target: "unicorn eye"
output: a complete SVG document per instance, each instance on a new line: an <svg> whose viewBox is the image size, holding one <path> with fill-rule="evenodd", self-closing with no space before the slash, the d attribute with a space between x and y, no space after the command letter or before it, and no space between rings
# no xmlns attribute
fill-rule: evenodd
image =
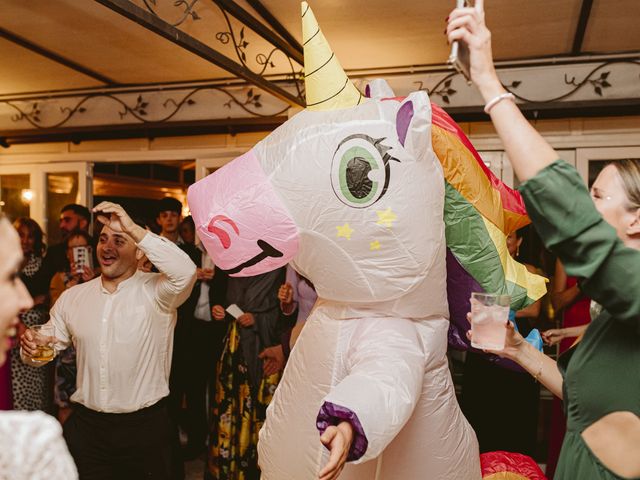
<svg viewBox="0 0 640 480"><path fill-rule="evenodd" d="M385 138L375 139L363 134L356 134L345 138L340 144L333 156L331 172L332 187L339 200L349 206L356 208L365 208L377 202L386 192L389 182L390 173L389 160L395 160L386 152L391 148L380 144Z"/></svg>

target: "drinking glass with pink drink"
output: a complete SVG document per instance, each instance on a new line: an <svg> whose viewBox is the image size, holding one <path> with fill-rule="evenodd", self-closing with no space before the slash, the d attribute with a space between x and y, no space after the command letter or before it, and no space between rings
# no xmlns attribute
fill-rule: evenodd
<svg viewBox="0 0 640 480"><path fill-rule="evenodd" d="M506 324L508 320L510 301L510 296L497 294L472 292L471 301L471 316L472 346L479 349L498 350L503 350L505 345L506 331Z"/></svg>

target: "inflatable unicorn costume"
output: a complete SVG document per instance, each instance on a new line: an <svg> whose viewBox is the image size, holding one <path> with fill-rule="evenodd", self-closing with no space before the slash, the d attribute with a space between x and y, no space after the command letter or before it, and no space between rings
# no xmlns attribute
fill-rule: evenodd
<svg viewBox="0 0 640 480"><path fill-rule="evenodd" d="M458 407L446 357L449 308L447 302L445 224L443 218L445 187L443 169L431 146L432 110L427 93L420 91L398 100L385 82L378 80L370 85L367 99L349 81L329 47L308 5L302 2L307 108L286 122L248 152L190 188L188 198L199 236L218 267L234 275L252 276L291 263L298 272L313 282L319 298L294 348L259 435L259 460L263 480L314 480L329 456L319 440L319 431L347 419L355 430L347 465L340 478L392 480L444 479L461 480L482 478L476 436Z"/></svg>

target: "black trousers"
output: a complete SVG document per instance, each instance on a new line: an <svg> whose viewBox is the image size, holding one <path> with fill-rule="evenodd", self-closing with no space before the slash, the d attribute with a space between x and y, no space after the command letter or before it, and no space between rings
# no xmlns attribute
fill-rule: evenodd
<svg viewBox="0 0 640 480"><path fill-rule="evenodd" d="M78 469L80 480L168 480L170 476L171 455L170 442L170 425L165 399L153 405L135 412L119 414L97 412L80 405L74 406L74 411L64 425L64 437Z"/></svg>
<svg viewBox="0 0 640 480"><path fill-rule="evenodd" d="M202 451L205 447L208 430L206 396L207 385L212 385L215 379L216 366L221 354L225 334L228 327L228 323L215 321L208 322L192 318L180 319L175 332L174 354L170 382L170 410L172 417L182 425L188 437L188 448L197 452ZM186 401L186 410L181 410L183 397Z"/></svg>

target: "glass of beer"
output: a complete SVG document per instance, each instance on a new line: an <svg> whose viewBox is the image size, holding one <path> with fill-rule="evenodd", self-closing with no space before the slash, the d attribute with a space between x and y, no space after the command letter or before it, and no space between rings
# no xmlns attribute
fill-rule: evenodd
<svg viewBox="0 0 640 480"><path fill-rule="evenodd" d="M31 357L33 361L41 363L46 363L54 359L55 353L54 347L55 339L55 330L53 324L45 324L43 325L36 325L28 328L33 332L34 341L37 345L37 352Z"/></svg>
<svg viewBox="0 0 640 480"><path fill-rule="evenodd" d="M473 292L471 299L471 316L472 346L479 349L488 350L503 350L505 345L506 333L506 324L508 320L510 304L511 299L509 295L505 295L486 293L479 293Z"/></svg>

